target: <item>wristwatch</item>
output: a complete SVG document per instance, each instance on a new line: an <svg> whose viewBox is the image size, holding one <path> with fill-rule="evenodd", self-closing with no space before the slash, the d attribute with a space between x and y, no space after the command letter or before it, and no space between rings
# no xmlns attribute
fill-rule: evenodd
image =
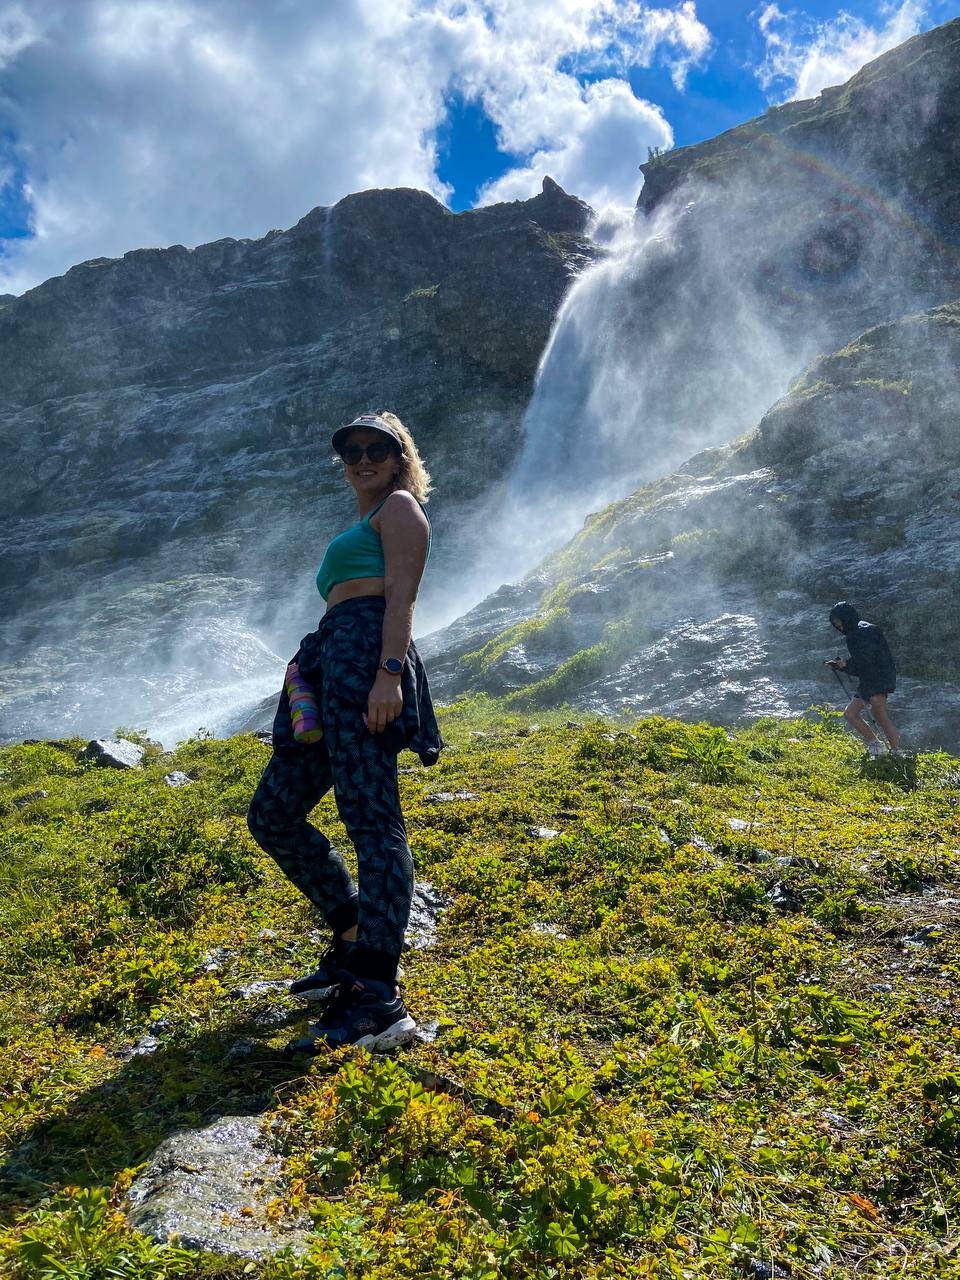
<svg viewBox="0 0 960 1280"><path fill-rule="evenodd" d="M389 657L382 660L380 664L380 669L384 670L393 675L398 675L402 673L403 667L403 663L398 659L393 657Z"/></svg>

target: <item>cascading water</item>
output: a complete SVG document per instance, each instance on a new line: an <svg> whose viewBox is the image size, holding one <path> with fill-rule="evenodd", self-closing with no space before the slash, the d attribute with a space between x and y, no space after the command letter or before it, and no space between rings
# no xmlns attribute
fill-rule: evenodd
<svg viewBox="0 0 960 1280"><path fill-rule="evenodd" d="M679 466L700 449L725 442L753 426L815 347L816 337L790 351L769 320L734 255L721 251L730 213L708 198L668 204L652 216L608 213L593 235L607 254L576 279L559 312L537 374L534 393L524 419L523 447L512 473L493 505L469 580L460 586L461 614L505 582L517 582L551 552L577 534L587 515Z"/></svg>

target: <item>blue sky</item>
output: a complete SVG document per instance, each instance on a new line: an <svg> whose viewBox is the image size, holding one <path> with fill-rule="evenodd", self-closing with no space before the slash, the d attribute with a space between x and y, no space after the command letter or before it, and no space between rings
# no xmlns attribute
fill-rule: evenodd
<svg viewBox="0 0 960 1280"><path fill-rule="evenodd" d="M683 90L675 87L668 65L660 64L632 71L627 77L635 94L660 106L673 129L675 146L683 146L707 139L763 113L771 103L792 96L790 80L776 80L764 87L756 71L766 58L767 47L757 21L765 5L745 6L718 0L698 0L696 15L712 34L711 51L701 67L692 69ZM472 207L482 187L514 167L515 158L498 150L495 127L478 102L466 102L460 94L451 97L449 115L439 131L440 155L438 175L454 189L448 205L456 211ZM812 26L834 23L840 13L880 31L898 7L860 1L839 5L830 0L805 0L802 6L781 5L784 14L792 16L800 48L804 31L812 42ZM916 31L924 31L959 15L960 5L945 1L917 7Z"/></svg>
<svg viewBox="0 0 960 1280"><path fill-rule="evenodd" d="M681 146L708 138L792 97L811 97L903 39L956 16L956 4L945 0L833 3L735 5L716 0L645 3L641 0L310 0L284 0L280 7L247 0L0 0L0 292L18 292L89 257L118 255L137 247L254 236L295 223L308 209L368 187L414 186L431 192L454 210L536 194L546 173L597 208L635 203L648 146Z"/></svg>

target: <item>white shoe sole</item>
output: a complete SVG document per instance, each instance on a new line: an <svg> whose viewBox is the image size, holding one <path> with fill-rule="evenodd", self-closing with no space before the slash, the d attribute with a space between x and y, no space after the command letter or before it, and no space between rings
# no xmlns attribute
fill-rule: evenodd
<svg viewBox="0 0 960 1280"><path fill-rule="evenodd" d="M406 1015L405 1017L379 1034L365 1036L354 1042L357 1046L367 1048L373 1051L385 1051L406 1043L412 1039L418 1026L412 1017Z"/></svg>
<svg viewBox="0 0 960 1280"><path fill-rule="evenodd" d="M305 991L296 992L290 991L289 993L293 998L297 998L309 1001L319 1001L324 1000L335 990L336 984L325 987L321 987L311 988Z"/></svg>

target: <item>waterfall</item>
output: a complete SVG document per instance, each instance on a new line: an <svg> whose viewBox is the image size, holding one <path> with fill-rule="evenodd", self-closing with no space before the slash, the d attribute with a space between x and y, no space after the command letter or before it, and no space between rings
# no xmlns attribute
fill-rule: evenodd
<svg viewBox="0 0 960 1280"><path fill-rule="evenodd" d="M586 516L677 468L702 449L726 443L751 428L817 349L818 335L811 324L800 340L779 326L757 264L778 235L777 228L758 228L753 242L744 237L742 210L726 194L687 191L684 198L668 203L651 215L608 212L592 234L605 254L576 278L560 309L538 369L533 396L524 418L522 448L513 470L492 505L468 580L457 585L462 613L505 582L516 583L581 529Z"/></svg>

